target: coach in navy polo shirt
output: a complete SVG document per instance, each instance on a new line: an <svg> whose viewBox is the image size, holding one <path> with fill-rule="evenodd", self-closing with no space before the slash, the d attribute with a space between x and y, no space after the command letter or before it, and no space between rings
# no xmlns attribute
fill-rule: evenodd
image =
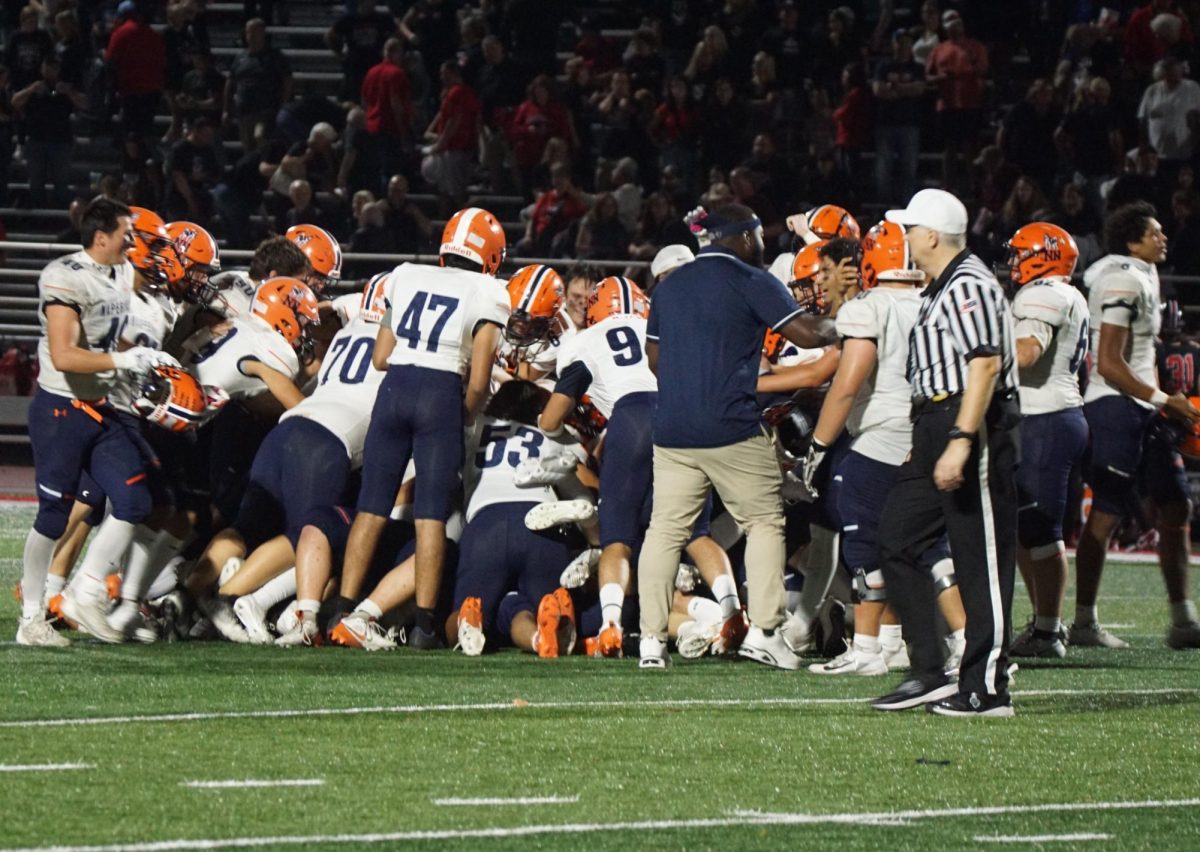
<svg viewBox="0 0 1200 852"><path fill-rule="evenodd" d="M805 315L782 284L762 268L763 244L761 223L749 208L732 203L717 210L701 222L713 242L691 262L676 269L654 291L647 331L647 355L660 383L654 431L654 498L652 516L639 563L642 668L665 667L667 626L679 556L712 486L747 536L746 559L751 628L740 651L744 656L784 668L798 668L799 661L777 629L784 620L783 568L786 559L780 470L770 438L760 420L756 389L764 332L770 327L803 348L817 347L833 340L832 324L824 319Z"/></svg>

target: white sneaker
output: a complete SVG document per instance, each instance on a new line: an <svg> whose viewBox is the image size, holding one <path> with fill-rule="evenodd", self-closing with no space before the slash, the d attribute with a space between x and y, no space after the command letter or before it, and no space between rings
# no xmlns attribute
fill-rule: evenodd
<svg viewBox="0 0 1200 852"><path fill-rule="evenodd" d="M577 462L573 456L563 455L555 455L545 459L537 458L524 459L517 467L513 477L514 484L519 488L531 488L556 484L570 478L576 472Z"/></svg>
<svg viewBox="0 0 1200 852"><path fill-rule="evenodd" d="M313 646L317 644L319 632L315 614L309 613L295 615L293 621L289 629L281 633L279 637L274 640L274 644L280 647Z"/></svg>
<svg viewBox="0 0 1200 852"><path fill-rule="evenodd" d="M275 625L275 630L277 635L281 636L290 632L294 629L299 620L299 611L297 607L297 600L293 597L283 609L276 620Z"/></svg>
<svg viewBox="0 0 1200 852"><path fill-rule="evenodd" d="M218 632L227 640L237 643L250 643L250 637L235 613L228 599L219 597L212 597L198 600L197 605Z"/></svg>
<svg viewBox="0 0 1200 852"><path fill-rule="evenodd" d="M666 642L655 637L645 636L640 638L639 655L639 669L667 669L670 665L670 657Z"/></svg>
<svg viewBox="0 0 1200 852"><path fill-rule="evenodd" d="M843 654L825 663L809 665L808 670L814 674L827 675L847 675L874 676L887 674L889 669L885 662L882 654L866 654L852 647Z"/></svg>
<svg viewBox="0 0 1200 852"><path fill-rule="evenodd" d="M752 624L738 652L740 656L765 664L786 670L798 670L801 666L800 658L791 650L784 638L782 627L776 629L769 637L760 628Z"/></svg>
<svg viewBox="0 0 1200 852"><path fill-rule="evenodd" d="M1123 649L1129 647L1128 643L1111 634L1096 622L1085 624L1072 623L1069 632L1069 642L1070 646L1087 647L1102 647L1112 649Z"/></svg>
<svg viewBox="0 0 1200 852"><path fill-rule="evenodd" d="M945 663L945 673L949 676L957 677L960 667L966 644L965 638L956 641L952 636L948 635L944 638L947 649L947 657Z"/></svg>
<svg viewBox="0 0 1200 852"><path fill-rule="evenodd" d="M333 637L340 644L350 647L357 647L367 651L386 651L395 650L397 646L395 629L390 629L385 632L378 622L361 612L355 611L343 618L334 630Z"/></svg>
<svg viewBox="0 0 1200 852"><path fill-rule="evenodd" d="M266 622L266 613L260 605L250 595L238 597L233 605L233 612L245 629L252 644L271 644L273 640Z"/></svg>
<svg viewBox="0 0 1200 852"><path fill-rule="evenodd" d="M676 589L682 593L688 594L694 591L701 581L701 577L699 571L695 566L685 563L681 563L678 568L674 583Z"/></svg>
<svg viewBox="0 0 1200 852"><path fill-rule="evenodd" d="M529 530L540 531L566 524L584 522L594 518L597 513L596 507L590 502L583 500L570 500L568 501L554 501L542 503L529 510L525 517L525 525Z"/></svg>
<svg viewBox="0 0 1200 852"><path fill-rule="evenodd" d="M136 601L122 600L108 618L109 624L127 639L136 641L143 644L152 644L158 641L159 637L158 631L149 624L142 612L140 606Z"/></svg>
<svg viewBox="0 0 1200 852"><path fill-rule="evenodd" d="M22 618L19 622L16 637L17 644L32 647L69 647L71 644L70 640L56 631L51 624L43 619L37 618L26 620Z"/></svg>
<svg viewBox="0 0 1200 852"><path fill-rule="evenodd" d="M888 671L893 672L911 670L911 664L906 643L902 642L895 648L890 650L886 648L881 648L883 659Z"/></svg>
<svg viewBox="0 0 1200 852"><path fill-rule="evenodd" d="M1182 625L1174 625L1169 628L1165 642L1170 648L1178 650L1193 648L1200 648L1200 623L1192 621Z"/></svg>
<svg viewBox="0 0 1200 852"><path fill-rule="evenodd" d="M719 634L720 623L711 623L705 624L694 620L685 623L679 627L676 638L676 647L681 656L687 659L698 659L706 654Z"/></svg>
<svg viewBox="0 0 1200 852"><path fill-rule="evenodd" d="M780 631L789 649L795 654L801 654L813 648L812 627L811 622L807 622L793 612L786 612Z"/></svg>
<svg viewBox="0 0 1200 852"><path fill-rule="evenodd" d="M109 601L105 598L81 598L69 588L64 591L62 606L63 614L78 625L80 629L92 635L103 642L117 644L124 641L124 635L113 627L108 620Z"/></svg>
<svg viewBox="0 0 1200 852"><path fill-rule="evenodd" d="M601 552L600 548L588 548L572 560L560 575L560 585L565 588L570 589L582 587L596 570L599 564Z"/></svg>
<svg viewBox="0 0 1200 852"><path fill-rule="evenodd" d="M218 588L222 587L239 572L243 564L243 560L238 557L230 557L225 562L220 572L218 583Z"/></svg>

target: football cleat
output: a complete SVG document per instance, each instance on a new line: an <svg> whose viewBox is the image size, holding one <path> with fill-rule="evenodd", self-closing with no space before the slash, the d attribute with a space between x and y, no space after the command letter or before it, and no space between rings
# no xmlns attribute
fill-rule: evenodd
<svg viewBox="0 0 1200 852"><path fill-rule="evenodd" d="M72 630L78 630L78 625L74 622L64 616L62 612L62 605L63 595L60 593L53 596L49 601L47 605L47 609L51 617L51 623L58 623Z"/></svg>
<svg viewBox="0 0 1200 852"><path fill-rule="evenodd" d="M904 671L911 669L911 663L908 652L907 645L902 641L895 649L882 648L881 652L888 670L893 672Z"/></svg>
<svg viewBox="0 0 1200 852"><path fill-rule="evenodd" d="M711 650L714 655L730 654L738 651L746 638L749 628L749 624L743 611L739 609L722 623L714 640ZM787 642L787 637L785 632L782 638Z"/></svg>
<svg viewBox="0 0 1200 852"><path fill-rule="evenodd" d="M250 595L238 597L234 602L233 607L234 613L246 631L252 644L271 644L273 640L266 622L266 612Z"/></svg>
<svg viewBox="0 0 1200 852"><path fill-rule="evenodd" d="M235 613L230 598L222 596L217 596L198 600L197 605L220 635L230 641L237 643L250 643L250 637Z"/></svg>
<svg viewBox="0 0 1200 852"><path fill-rule="evenodd" d="M641 636L639 650L639 669L665 669L669 667L671 662L666 642L655 637L649 636Z"/></svg>
<svg viewBox="0 0 1200 852"><path fill-rule="evenodd" d="M446 644L442 637L436 632L427 632L415 625L407 634L406 642L402 631L400 635L400 641L404 641L409 649L420 650L437 650L444 649Z"/></svg>
<svg viewBox="0 0 1200 852"><path fill-rule="evenodd" d="M334 629L330 637L334 642L345 647L360 648L367 651L394 650L397 646L395 629L390 629L385 632L377 622L364 613L356 611L346 616Z"/></svg>
<svg viewBox="0 0 1200 852"><path fill-rule="evenodd" d="M621 627L610 620L607 625L603 628L598 636L597 656L612 658L618 658L623 657L623 632Z"/></svg>
<svg viewBox="0 0 1200 852"><path fill-rule="evenodd" d="M1087 647L1100 647L1112 649L1121 649L1129 647L1128 643L1111 634L1096 622L1085 624L1073 623L1069 630L1069 642L1070 646Z"/></svg>
<svg viewBox="0 0 1200 852"><path fill-rule="evenodd" d="M560 576L560 584L565 588L570 589L582 587L596 570L599 564L601 553L600 548L589 548L581 553L570 562Z"/></svg>
<svg viewBox="0 0 1200 852"><path fill-rule="evenodd" d="M540 531L567 524L585 522L596 517L597 511L593 504L585 500L548 501L539 504L528 511L525 517L525 525L529 530Z"/></svg>
<svg viewBox="0 0 1200 852"><path fill-rule="evenodd" d="M1026 638L1025 633L1011 644L1009 652L1010 656L1020 657L1049 658L1062 658L1066 656L1066 647L1057 635L1042 635L1036 632L1031 632Z"/></svg>
<svg viewBox="0 0 1200 852"><path fill-rule="evenodd" d="M813 649L813 634L811 622L807 622L794 612L787 612L780 629L789 648L796 654L801 654Z"/></svg>
<svg viewBox="0 0 1200 852"><path fill-rule="evenodd" d="M105 582L105 586L108 600L112 601L116 601L120 600L120 593L122 585L122 579L120 574L114 573L106 575Z"/></svg>
<svg viewBox="0 0 1200 852"><path fill-rule="evenodd" d="M518 466L513 476L513 481L517 488L530 488L554 485L572 477L575 473L578 464L574 456L562 455L555 455L545 459L531 458L523 460Z"/></svg>
<svg viewBox="0 0 1200 852"><path fill-rule="evenodd" d="M218 581L218 588L222 587L232 579L241 569L244 561L239 557L229 557L221 568Z"/></svg>
<svg viewBox="0 0 1200 852"><path fill-rule="evenodd" d="M926 711L931 714L944 716L973 718L1011 718L1015 715L1011 699L1008 695L998 696L982 695L973 692L969 694L957 693L944 699L926 703Z"/></svg>
<svg viewBox="0 0 1200 852"><path fill-rule="evenodd" d="M699 570L695 566L682 562L677 570L674 583L675 589L684 594L688 594L694 591L701 581Z"/></svg>
<svg viewBox="0 0 1200 852"><path fill-rule="evenodd" d="M38 618L28 620L20 619L16 635L16 641L19 645L31 647L68 647L72 644L69 639L59 634L48 621Z"/></svg>
<svg viewBox="0 0 1200 852"><path fill-rule="evenodd" d="M139 642L143 644L151 644L158 641L159 634L156 628L148 622L138 603L130 600L123 600L113 611L108 618L109 623L122 634L125 639Z"/></svg>
<svg viewBox="0 0 1200 852"><path fill-rule="evenodd" d="M1168 647L1178 650L1193 648L1200 648L1200 623L1192 621L1182 625L1174 625L1169 628L1165 641Z"/></svg>
<svg viewBox="0 0 1200 852"><path fill-rule="evenodd" d="M322 645L322 636L314 613L298 613L286 631L281 631L281 635L275 639L274 644L281 647L312 646ZM281 620L277 621L277 630Z"/></svg>
<svg viewBox="0 0 1200 852"><path fill-rule="evenodd" d="M290 632L295 626L299 619L299 611L297 607L297 600L293 597L284 607L278 616L275 622L274 629L277 636L281 636L286 633Z"/></svg>
<svg viewBox="0 0 1200 852"><path fill-rule="evenodd" d="M1010 647L1014 648L1023 643L1029 641L1033 634L1035 627L1035 618L1031 616L1020 632L1015 635L1010 643Z"/></svg>
<svg viewBox="0 0 1200 852"><path fill-rule="evenodd" d="M480 656L484 649L486 640L482 624L482 603L480 597L467 597L459 608L459 613L457 621L458 629L458 648L467 656Z"/></svg>
<svg viewBox="0 0 1200 852"><path fill-rule="evenodd" d="M911 678L901 683L895 690L871 702L875 709L883 711L897 711L909 709L957 695L958 685L944 676L938 676L927 681L916 678Z"/></svg>
<svg viewBox="0 0 1200 852"><path fill-rule="evenodd" d="M813 644L823 657L830 658L840 656L848 647L846 636L845 605L835 598L826 597L818 608L812 629Z"/></svg>
<svg viewBox="0 0 1200 852"><path fill-rule="evenodd" d="M560 588L544 596L539 604L537 615L536 651L539 657L550 658L569 655L573 650L576 639L573 603L565 589Z"/></svg>
<svg viewBox="0 0 1200 852"><path fill-rule="evenodd" d="M676 647L681 656L687 659L697 659L702 657L707 653L719 634L720 625L713 623L704 624L694 620L686 622L679 627L676 638Z"/></svg>
<svg viewBox="0 0 1200 852"><path fill-rule="evenodd" d="M80 630L89 633L102 642L117 644L123 642L125 637L108 622L109 601L105 598L90 598L78 596L69 587L63 597L62 608L64 615L78 625Z"/></svg>
<svg viewBox="0 0 1200 852"><path fill-rule="evenodd" d="M741 656L763 664L786 670L798 670L801 666L801 660L789 647L785 641L781 629L773 630L769 636L762 629L751 625L737 653Z"/></svg>
<svg viewBox="0 0 1200 852"><path fill-rule="evenodd" d="M175 590L157 600L156 603L161 614L161 631L163 639L169 642L187 639L189 630L192 613L188 600L181 591Z"/></svg>
<svg viewBox="0 0 1200 852"><path fill-rule="evenodd" d="M846 675L875 676L887 674L889 669L884 660L882 654L866 654L852 647L843 654L825 663L809 665L808 670L814 674L825 675Z"/></svg>

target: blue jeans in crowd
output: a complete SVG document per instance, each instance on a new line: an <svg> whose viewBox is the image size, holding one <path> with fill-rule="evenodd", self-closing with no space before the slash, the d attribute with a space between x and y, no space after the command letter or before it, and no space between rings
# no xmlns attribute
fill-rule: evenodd
<svg viewBox="0 0 1200 852"><path fill-rule="evenodd" d="M71 142L42 142L29 139L24 148L29 178L31 201L34 208L47 207L46 184L48 179L52 181L54 186L53 204L58 207L66 207L70 200L69 191L69 179Z"/></svg>

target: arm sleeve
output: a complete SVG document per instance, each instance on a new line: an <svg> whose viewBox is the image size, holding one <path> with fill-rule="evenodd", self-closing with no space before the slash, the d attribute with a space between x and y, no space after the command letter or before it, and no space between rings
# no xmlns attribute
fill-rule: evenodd
<svg viewBox="0 0 1200 852"><path fill-rule="evenodd" d="M591 373L582 361L576 361L563 370L554 388L554 392L566 395L575 400L579 400L591 385L593 377Z"/></svg>
<svg viewBox="0 0 1200 852"><path fill-rule="evenodd" d="M1002 309L997 300L998 287L989 285L977 279L964 277L949 284L946 305L943 312L950 334L965 359L970 360L979 357L988 357L1002 354Z"/></svg>
<svg viewBox="0 0 1200 852"><path fill-rule="evenodd" d="M1033 337L1044 350L1048 347L1056 331L1066 322L1069 306L1052 287L1029 285L1018 291L1012 307L1016 338Z"/></svg>
<svg viewBox="0 0 1200 852"><path fill-rule="evenodd" d="M837 334L842 338L869 339L876 340L880 337L884 321L876 304L878 299L869 297L865 298L859 297L843 304L839 310L835 323Z"/></svg>

